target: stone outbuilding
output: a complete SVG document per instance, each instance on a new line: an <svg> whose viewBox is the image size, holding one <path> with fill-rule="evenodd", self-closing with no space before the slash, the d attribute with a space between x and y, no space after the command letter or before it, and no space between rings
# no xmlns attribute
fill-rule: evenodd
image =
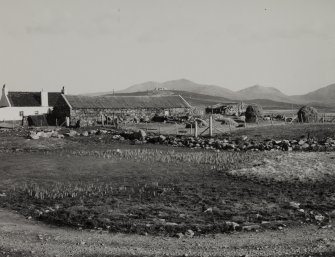
<svg viewBox="0 0 335 257"><path fill-rule="evenodd" d="M67 116L69 119L69 125L74 126L80 124L80 126L89 126L107 122L109 120L119 119L121 120L127 117L146 117L150 119L156 115L161 115L165 116L176 115L186 113L190 110L191 106L184 98L179 95L157 96L97 96L63 95L56 104L53 110L52 115L58 122L60 124L66 121Z"/></svg>

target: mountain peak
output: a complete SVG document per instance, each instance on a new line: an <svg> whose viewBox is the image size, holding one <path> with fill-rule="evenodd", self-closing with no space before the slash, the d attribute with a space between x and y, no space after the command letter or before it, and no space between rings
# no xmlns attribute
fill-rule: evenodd
<svg viewBox="0 0 335 257"><path fill-rule="evenodd" d="M292 100L288 96L284 94L279 90L273 87L267 87L259 85L255 85L250 87L243 89L239 91L238 92L243 95L246 100L257 99L268 99L276 101L289 102Z"/></svg>
<svg viewBox="0 0 335 257"><path fill-rule="evenodd" d="M245 100L266 99L279 102L292 103L319 102L334 103L335 95L335 83L319 89L304 95L288 96L283 93L279 90L273 87L268 87L257 84L238 91L234 91L220 86L200 84L184 78L180 78L180 79L163 82L150 81L143 83L134 85L116 93L130 93L150 91L159 88L167 90L167 91L172 90L189 92L197 94L219 97L223 97L226 99L237 101ZM111 93L111 92L96 94L101 95Z"/></svg>
<svg viewBox="0 0 335 257"><path fill-rule="evenodd" d="M271 90L279 92L281 92L281 91L274 87L269 87L256 84L257 85L254 85L250 87L243 89L243 90L247 89L251 89L264 90ZM241 89L240 91L242 91Z"/></svg>
<svg viewBox="0 0 335 257"><path fill-rule="evenodd" d="M307 94L299 97L301 98L302 96L305 100L310 101L321 102L334 103L335 95L335 83L334 83L316 90Z"/></svg>

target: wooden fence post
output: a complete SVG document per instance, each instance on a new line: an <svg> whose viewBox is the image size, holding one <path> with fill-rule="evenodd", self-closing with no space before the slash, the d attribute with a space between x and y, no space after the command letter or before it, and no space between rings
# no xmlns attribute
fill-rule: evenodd
<svg viewBox="0 0 335 257"><path fill-rule="evenodd" d="M209 118L209 136L212 137L213 135L213 119L212 114Z"/></svg>
<svg viewBox="0 0 335 257"><path fill-rule="evenodd" d="M196 120L195 122L195 138L199 137L198 136L198 125Z"/></svg>
<svg viewBox="0 0 335 257"><path fill-rule="evenodd" d="M103 127L104 125L104 118L102 113L101 115L101 123Z"/></svg>

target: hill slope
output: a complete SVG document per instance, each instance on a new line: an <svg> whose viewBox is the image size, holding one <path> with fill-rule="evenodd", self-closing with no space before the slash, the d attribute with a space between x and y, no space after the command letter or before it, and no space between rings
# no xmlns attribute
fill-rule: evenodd
<svg viewBox="0 0 335 257"><path fill-rule="evenodd" d="M183 79L178 80L174 80L161 83L157 82L148 82L131 86L124 90L117 92L120 93L127 93L143 91L152 90L156 88L164 88L168 90L175 90L186 91L194 93L203 94L214 96L219 96L224 97L230 99L240 99L243 97L238 93L223 87L211 85L198 84L189 80Z"/></svg>
<svg viewBox="0 0 335 257"><path fill-rule="evenodd" d="M205 95L207 96L205 99L199 99L199 95L192 100L197 99L204 104L206 99L208 106L212 100L207 97L209 96L216 97L223 97L227 101L243 101L264 99L277 102L302 105L300 104L325 104L335 106L335 84L330 85L304 95L300 95L290 96L286 95L276 88L257 85L246 88L235 92L229 89L223 87L212 85L199 84L186 79L181 79L179 80L174 80L161 83L151 81L131 86L123 90L115 92L118 94L123 94L144 92L146 95L148 91L152 91L158 88L163 88L165 92L170 91L179 91L188 92L192 94ZM106 95L114 93L112 92L102 92L88 95Z"/></svg>
<svg viewBox="0 0 335 257"><path fill-rule="evenodd" d="M149 91L153 90L157 88L163 88L167 90L174 90L185 91L204 95L211 96L216 96L223 97L227 99L236 100L268 99L270 100L290 103L294 100L277 89L270 87L264 87L258 85L246 88L242 90L236 92L220 86L199 84L185 79L181 79L179 80L174 80L161 83L157 82L148 82L131 86L124 90L117 92L120 93L129 93L134 92Z"/></svg>
<svg viewBox="0 0 335 257"><path fill-rule="evenodd" d="M282 92L275 88L271 87L267 87L256 85L255 86L249 87L238 91L242 96L243 94L243 99L247 100L258 99L266 99L275 101L290 102L293 100L288 96L282 93Z"/></svg>
<svg viewBox="0 0 335 257"><path fill-rule="evenodd" d="M304 95L292 96L293 99L296 99L308 102L318 102L322 103L335 104L335 84L332 84L314 91Z"/></svg>
<svg viewBox="0 0 335 257"><path fill-rule="evenodd" d="M154 90L150 91L144 91L128 93L117 93L114 95L127 96L132 96L155 95L180 95L189 103L193 106L204 107L217 104L218 103L223 103L236 102L236 101L229 99L223 97L200 94L184 91L174 90L167 90L161 91ZM301 105L283 102L279 102L271 100L265 99L251 99L253 100L248 100L242 101L248 104L255 103L261 105L265 109L297 109ZM109 94L105 95L109 97Z"/></svg>

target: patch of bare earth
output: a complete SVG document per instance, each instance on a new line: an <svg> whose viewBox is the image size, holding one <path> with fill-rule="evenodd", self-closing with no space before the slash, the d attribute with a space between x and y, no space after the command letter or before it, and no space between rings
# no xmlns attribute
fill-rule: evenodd
<svg viewBox="0 0 335 257"><path fill-rule="evenodd" d="M244 168L242 169L229 171L229 174L245 177L271 180L281 182L285 181L291 183L296 182L311 183L315 182L326 181L335 177L335 152L329 152L322 153L316 152L292 152L290 153L284 153L272 156L266 156L263 160L255 162L253 168Z"/></svg>

